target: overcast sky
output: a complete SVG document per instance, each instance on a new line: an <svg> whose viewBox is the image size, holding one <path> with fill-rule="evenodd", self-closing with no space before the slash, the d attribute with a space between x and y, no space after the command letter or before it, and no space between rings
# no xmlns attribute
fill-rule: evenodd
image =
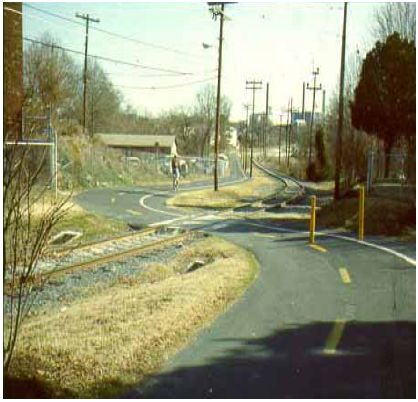
<svg viewBox="0 0 418 402"><path fill-rule="evenodd" d="M205 2L148 3L144 2L116 3L103 2L85 3L23 3L24 36L37 39L47 31L60 41L61 46L84 52L84 21L74 16L77 11L100 19L100 23L91 23L91 28L95 27L136 40L135 42L92 29L89 35L89 54L97 55L139 64L157 69L141 68L108 62L100 62L109 77L122 93L125 101L141 113L146 112L155 115L179 106L192 106L197 91L209 82L216 84L217 50L219 31L219 21L214 21ZM291 96L296 107L301 107L303 81L312 83L313 64L320 69L319 81L327 92L327 99L337 89L339 76L343 11L343 3L325 3L279 2L271 3L242 2L226 6L227 20L224 27L224 44L222 78L222 93L232 101L232 120L244 119L245 113L242 104L251 102L251 92L245 89L246 80L259 80L263 82L263 91L256 91L256 113L265 110L265 83L270 82L270 101L273 121L278 121L280 113L284 111ZM362 55L373 46L374 39L371 34L374 11L380 4L359 2L348 4L347 37L347 57L354 57L356 50ZM30 5L45 11L54 13L74 21L68 21L34 10ZM306 110L312 109L312 91L307 91ZM83 55L73 57L79 62L83 63ZM322 97L318 96L317 108L321 107ZM202 42L212 46L204 50Z"/></svg>

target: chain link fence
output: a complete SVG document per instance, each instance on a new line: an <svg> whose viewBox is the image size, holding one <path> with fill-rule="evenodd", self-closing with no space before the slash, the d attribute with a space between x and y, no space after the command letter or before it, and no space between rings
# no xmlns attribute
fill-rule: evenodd
<svg viewBox="0 0 418 402"><path fill-rule="evenodd" d="M416 156L401 152L395 152L387 155L383 152L379 152L369 151L368 155L367 178L367 190L368 192L381 197L415 202L416 180ZM389 169L387 177L385 177L385 168L389 156Z"/></svg>

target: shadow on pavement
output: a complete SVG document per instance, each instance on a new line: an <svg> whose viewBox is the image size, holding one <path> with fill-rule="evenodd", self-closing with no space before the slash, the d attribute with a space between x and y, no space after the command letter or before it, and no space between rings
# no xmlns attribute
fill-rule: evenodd
<svg viewBox="0 0 418 402"><path fill-rule="evenodd" d="M151 378L143 388L135 390L124 396L130 398L140 397L145 398L348 398L415 398L416 380L415 376L416 330L415 322L347 322L336 352L328 355L324 353L325 344L336 324L332 322L313 323L277 331L265 338L240 339L219 339L218 342L235 343L234 347L225 350L223 356L194 367L182 367Z"/></svg>

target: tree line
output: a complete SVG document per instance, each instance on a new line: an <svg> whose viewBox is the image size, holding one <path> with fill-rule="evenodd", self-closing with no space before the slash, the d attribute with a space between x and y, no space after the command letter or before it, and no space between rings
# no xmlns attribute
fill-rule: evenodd
<svg viewBox="0 0 418 402"><path fill-rule="evenodd" d="M367 169L367 154L369 150L385 153L384 178L390 177L391 169L391 154L395 148L399 151L407 153L407 165L405 171L408 180L415 181L416 117L416 44L415 33L416 20L414 3L386 3L375 11L371 33L377 41L362 59L358 53L346 61L346 84L344 98L344 125L342 167L348 188L355 180L364 180ZM338 113L338 98L336 93L331 102L326 127L329 134L329 149L333 151L335 144L335 137L331 134L336 132L336 124Z"/></svg>
<svg viewBox="0 0 418 402"><path fill-rule="evenodd" d="M141 115L130 105L123 106L123 95L112 83L101 64L94 58L89 60L89 67L87 71L87 83L88 81L86 127L89 134L100 133L133 133L153 135L175 135L179 152L185 155L194 155L203 156L209 153L211 149L210 138L213 137L216 106L216 95L215 86L208 84L197 91L194 103L189 106L179 106L157 116ZM38 43L30 43L24 51L24 89L25 93L24 108L26 116L37 115L50 108L54 126L62 136L82 135L81 118L83 111L83 66L59 46L59 42L46 33ZM225 147L227 140L227 131L231 108L231 101L225 97L221 98L221 150Z"/></svg>

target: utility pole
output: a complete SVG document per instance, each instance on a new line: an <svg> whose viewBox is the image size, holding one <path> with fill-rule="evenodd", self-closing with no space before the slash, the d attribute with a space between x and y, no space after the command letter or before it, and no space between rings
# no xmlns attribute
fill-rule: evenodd
<svg viewBox="0 0 418 402"><path fill-rule="evenodd" d="M253 91L252 106L251 127L251 142L250 163L250 177L252 177L253 154L254 130L254 118L255 96L255 91L258 90L262 89L262 81L258 81L252 80L254 81L246 81L246 89L250 89Z"/></svg>
<svg viewBox="0 0 418 402"><path fill-rule="evenodd" d="M302 119L305 120L305 82L303 82L303 87L302 104Z"/></svg>
<svg viewBox="0 0 418 402"><path fill-rule="evenodd" d="M266 156L266 141L267 133L268 119L269 111L268 113L269 103L269 83L267 83L266 86L266 108L264 125L263 146L263 154L265 158Z"/></svg>
<svg viewBox="0 0 418 402"><path fill-rule="evenodd" d="M322 88L322 84L320 84L318 88L316 85L316 79L318 74L319 76L319 68L317 68L315 72L315 69L312 74L314 75L314 83L313 87L309 87L309 82L306 87L309 90L313 90L313 102L311 118L309 134L309 161L309 165L311 164L312 152L312 132L314 120L315 106L315 95L317 90L321 90Z"/></svg>
<svg viewBox="0 0 418 402"><path fill-rule="evenodd" d="M345 54L346 32L347 6L347 1L344 4L343 31L342 36L341 65L340 72L339 107L339 113L337 133L336 150L336 162L335 177L334 198L336 201L339 197L340 193L340 183L341 163L342 133L344 113L344 85L345 63Z"/></svg>
<svg viewBox="0 0 418 402"><path fill-rule="evenodd" d="M223 33L224 15L224 8L225 4L231 4L231 2L208 2L213 19L216 20L219 15L220 17L220 24L218 54L218 62L217 97L216 114L215 129L215 156L214 179L214 191L218 191L218 154L219 148L220 126L220 110L221 88L221 80L222 58Z"/></svg>
<svg viewBox="0 0 418 402"><path fill-rule="evenodd" d="M246 110L246 119L245 138L245 150L244 165L244 169L245 173L247 173L248 161L248 118L249 108L252 106L249 104L245 104L243 105Z"/></svg>
<svg viewBox="0 0 418 402"><path fill-rule="evenodd" d="M281 138L282 122L282 117L284 116L280 115L280 119L279 132L279 167L280 169L281 157Z"/></svg>
<svg viewBox="0 0 418 402"><path fill-rule="evenodd" d="M100 21L99 19L95 19L89 16L89 14L81 14L77 12L75 16L78 18L84 19L86 22L85 45L85 49L84 72L84 77L83 100L83 118L82 122L83 126L83 132L86 133L86 112L87 90L87 66L88 44L88 39L89 21L99 23Z"/></svg>
<svg viewBox="0 0 418 402"><path fill-rule="evenodd" d="M289 136L288 145L287 160L287 164L288 168L290 164L291 143L291 137L293 133L293 119L292 121L293 112L297 110L294 110L293 107L293 97L291 97L290 104L290 108L289 112L290 114L290 121Z"/></svg>
<svg viewBox="0 0 418 402"><path fill-rule="evenodd" d="M286 128L285 135L285 161L287 161L288 157L288 142L289 124L289 119L290 103L290 99L288 103L287 114Z"/></svg>

